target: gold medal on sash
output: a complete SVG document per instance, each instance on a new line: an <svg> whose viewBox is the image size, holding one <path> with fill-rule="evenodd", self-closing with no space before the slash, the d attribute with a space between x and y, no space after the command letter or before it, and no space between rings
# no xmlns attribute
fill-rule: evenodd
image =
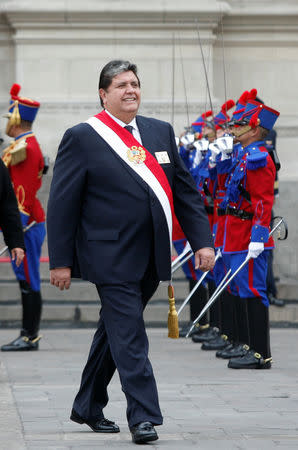
<svg viewBox="0 0 298 450"><path fill-rule="evenodd" d="M132 146L132 147L127 149L127 156L128 160L137 164L141 164L145 161L146 157L146 153L144 149L142 147Z"/></svg>

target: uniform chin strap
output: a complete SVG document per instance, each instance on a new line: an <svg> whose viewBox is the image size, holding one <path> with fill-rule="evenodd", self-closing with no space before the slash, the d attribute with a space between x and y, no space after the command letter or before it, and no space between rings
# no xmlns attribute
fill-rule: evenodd
<svg viewBox="0 0 298 450"><path fill-rule="evenodd" d="M239 128L234 128L233 133L236 137L240 137L241 136L252 129L253 129L259 126L261 122L259 118L259 114L262 109L263 105L259 105L256 109L253 110L254 112L252 116L251 116L247 125L240 126ZM243 117L248 115L251 111L243 115ZM239 132L237 130L240 128Z"/></svg>
<svg viewBox="0 0 298 450"><path fill-rule="evenodd" d="M233 133L235 137L240 137L251 130L253 128L249 125L244 125L246 126L240 126L239 128L235 128L233 129Z"/></svg>

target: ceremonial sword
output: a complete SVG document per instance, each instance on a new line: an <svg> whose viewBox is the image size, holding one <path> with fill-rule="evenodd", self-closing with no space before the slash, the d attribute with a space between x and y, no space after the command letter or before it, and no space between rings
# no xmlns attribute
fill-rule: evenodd
<svg viewBox="0 0 298 450"><path fill-rule="evenodd" d="M172 267L171 265L172 270L172 274L182 265L189 259L193 256L193 253L188 242L187 243L184 248L180 255L172 262Z"/></svg>
<svg viewBox="0 0 298 450"><path fill-rule="evenodd" d="M205 271L195 285L194 287L186 298L183 303L179 309L177 314L179 315L194 293L198 288L209 272L210 271ZM215 258L215 263L220 256L221 258L221 252L219 248Z"/></svg>
<svg viewBox="0 0 298 450"><path fill-rule="evenodd" d="M223 291L230 283L234 278L249 261L251 257L247 255L244 261L225 283L218 289L216 295L215 292L209 301L208 299L208 301L198 316L194 321L187 334L186 333L186 338L188 338L191 332L197 323L208 310ZM287 225L284 219L281 217L279 221L273 228L269 234L269 237L273 234L276 229L283 223L285 227L285 235L283 239L279 238L277 239L281 240L285 240L287 238L288 234L288 230ZM221 285L223 281L224 280L222 280Z"/></svg>
<svg viewBox="0 0 298 450"><path fill-rule="evenodd" d="M27 232L32 226L36 224L36 221L32 221L29 225L24 228L23 229L23 233ZM8 246L3 247L0 251L0 256L5 253L8 249Z"/></svg>

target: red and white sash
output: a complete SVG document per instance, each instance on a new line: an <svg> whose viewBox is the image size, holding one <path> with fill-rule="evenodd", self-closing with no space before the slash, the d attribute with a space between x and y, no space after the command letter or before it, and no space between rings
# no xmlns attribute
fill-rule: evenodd
<svg viewBox="0 0 298 450"><path fill-rule="evenodd" d="M124 162L140 176L151 188L157 197L161 205L165 215L168 227L170 243L172 242L172 218L174 217L173 198L173 194L167 178L162 168L152 154L141 145L133 136L129 131L122 127L116 122L104 111L90 118L86 121L107 143L121 158ZM134 147L137 149L137 153L140 149L145 157L144 161L135 162L128 158L128 151Z"/></svg>

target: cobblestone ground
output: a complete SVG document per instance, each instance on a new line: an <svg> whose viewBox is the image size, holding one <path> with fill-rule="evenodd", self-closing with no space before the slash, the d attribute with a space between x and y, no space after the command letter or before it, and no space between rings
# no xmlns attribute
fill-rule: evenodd
<svg viewBox="0 0 298 450"><path fill-rule="evenodd" d="M161 439L150 446L164 450L180 449L225 450L240 449L269 450L277 448L286 449L298 449L298 359L297 354L298 330L272 329L272 351L275 362L271 370L256 371L238 371L227 369L225 361L216 359L214 353L200 350L200 345L184 339L169 340L164 329L149 329L151 360L154 368L159 389L161 406L164 416L164 425L157 430ZM0 450L56 450L73 449L92 450L106 448L121 450L133 448L125 417L125 399L120 387L118 376L114 377L110 389L110 402L104 414L119 424L121 432L115 435L102 435L94 433L85 425L78 425L69 421L69 415L73 398L79 384L82 367L85 362L93 333L91 329L51 330L43 330L44 337L41 342L40 351L20 354L0 353ZM15 330L0 330L0 343L5 343L16 336Z"/></svg>

